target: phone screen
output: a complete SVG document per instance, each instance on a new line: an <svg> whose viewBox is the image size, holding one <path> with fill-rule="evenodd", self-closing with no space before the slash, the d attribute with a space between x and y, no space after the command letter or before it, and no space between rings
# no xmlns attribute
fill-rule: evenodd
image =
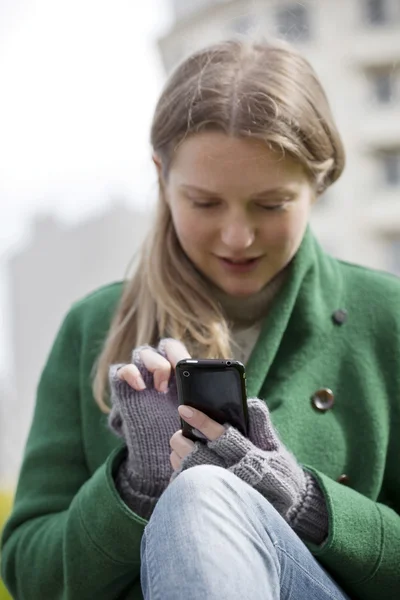
<svg viewBox="0 0 400 600"><path fill-rule="evenodd" d="M243 435L247 435L247 411L244 378L244 371L232 366L220 365L207 366L182 364L177 372L178 380L179 399L181 403L189 405L203 412L216 421L222 424L229 423L240 431ZM201 438L195 430L194 431L196 438ZM187 423L185 427L187 433L188 428Z"/></svg>

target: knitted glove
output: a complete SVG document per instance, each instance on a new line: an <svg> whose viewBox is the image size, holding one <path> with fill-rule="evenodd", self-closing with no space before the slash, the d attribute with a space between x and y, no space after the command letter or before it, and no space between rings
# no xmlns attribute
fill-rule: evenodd
<svg viewBox="0 0 400 600"><path fill-rule="evenodd" d="M267 498L275 508L301 538L320 545L328 535L328 516L325 498L316 481L309 473L305 472L281 442L274 429L265 403L257 399L248 399L249 415L249 440L231 426L227 427L225 433L216 440L207 442L206 446L225 462L227 468L233 473ZM183 459L179 472L194 466L195 455L192 453Z"/></svg>
<svg viewBox="0 0 400 600"><path fill-rule="evenodd" d="M146 390L136 391L126 382L118 377L117 372L123 365L112 365L109 372L112 408L108 421L110 428L118 435L124 439L127 446L127 457L120 465L115 480L116 486L124 502L137 514L148 520L159 497L168 485L173 470L170 461L170 439L175 432L180 429L180 419L177 409L178 405L175 376L171 376L168 393L161 393L154 389L152 374L146 369L140 357L140 352L150 346L143 346L133 350L132 361L139 369L146 386ZM156 350L165 357L163 349L165 341L164 339Z"/></svg>
<svg viewBox="0 0 400 600"><path fill-rule="evenodd" d="M227 468L227 464L224 458L208 447L208 445L202 442L195 442L193 450L183 459L182 459L180 467L174 471L171 477L171 482L184 470L186 470L195 466L208 465L218 466L222 468Z"/></svg>

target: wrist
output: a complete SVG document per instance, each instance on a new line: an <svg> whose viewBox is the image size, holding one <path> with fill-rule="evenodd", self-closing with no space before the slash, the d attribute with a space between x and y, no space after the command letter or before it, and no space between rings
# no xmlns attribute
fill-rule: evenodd
<svg viewBox="0 0 400 600"><path fill-rule="evenodd" d="M289 516L289 523L293 529L300 537L306 541L319 545L323 544L329 533L329 516L325 497L316 479L309 473L305 471L306 486L304 494L300 502L294 508Z"/></svg>
<svg viewBox="0 0 400 600"><path fill-rule="evenodd" d="M208 448L214 452L223 459L228 468L238 463L246 456L248 452L254 449L254 445L236 429L232 426L228 426L224 434L214 441L208 442L207 444Z"/></svg>
<svg viewBox="0 0 400 600"><path fill-rule="evenodd" d="M168 484L170 480L148 478L141 476L130 462L127 457L119 466L114 476L115 486L124 502L134 512L145 518L149 518L156 503Z"/></svg>
<svg viewBox="0 0 400 600"><path fill-rule="evenodd" d="M150 497L141 493L141 492L132 488L130 483L126 480L122 474L118 472L114 480L116 489L120 497L124 503L132 512L145 519L149 520L158 500L158 497Z"/></svg>

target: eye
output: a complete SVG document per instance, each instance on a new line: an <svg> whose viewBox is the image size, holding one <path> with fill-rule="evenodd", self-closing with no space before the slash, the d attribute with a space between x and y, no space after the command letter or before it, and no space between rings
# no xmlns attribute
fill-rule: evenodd
<svg viewBox="0 0 400 600"><path fill-rule="evenodd" d="M272 205L259 205L260 208L264 210L271 211L279 211L284 209L286 205L284 204L286 203L280 203L282 204Z"/></svg>
<svg viewBox="0 0 400 600"><path fill-rule="evenodd" d="M215 207L219 205L219 202L217 201L198 201L192 200L192 205L196 208L202 208L207 209Z"/></svg>

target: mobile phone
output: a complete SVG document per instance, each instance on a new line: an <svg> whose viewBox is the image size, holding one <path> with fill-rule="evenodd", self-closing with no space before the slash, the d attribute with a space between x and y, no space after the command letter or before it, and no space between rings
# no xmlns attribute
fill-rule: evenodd
<svg viewBox="0 0 400 600"><path fill-rule="evenodd" d="M247 437L248 433L248 413L244 365L238 361L218 359L185 359L178 362L175 369L179 403L198 409L220 424L229 423ZM193 441L207 441L206 437L199 431L181 419L182 434Z"/></svg>

